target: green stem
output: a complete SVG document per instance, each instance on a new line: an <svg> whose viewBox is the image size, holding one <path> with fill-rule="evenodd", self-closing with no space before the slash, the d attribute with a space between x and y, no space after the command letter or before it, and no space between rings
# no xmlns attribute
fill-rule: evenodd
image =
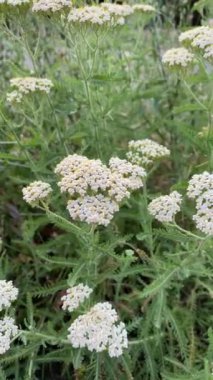
<svg viewBox="0 0 213 380"><path fill-rule="evenodd" d="M100 366L100 354L97 354L96 366L95 379L95 380L99 380Z"/></svg>
<svg viewBox="0 0 213 380"><path fill-rule="evenodd" d="M133 380L133 377L130 370L128 365L123 355L121 358L123 365L124 368L127 376L127 380Z"/></svg>
<svg viewBox="0 0 213 380"><path fill-rule="evenodd" d="M128 342L128 345L132 346L136 345L140 345L148 342L151 341L158 339L159 337L163 337L166 335L163 333L159 333L161 334L151 336L143 339L137 340L132 340Z"/></svg>
<svg viewBox="0 0 213 380"><path fill-rule="evenodd" d="M84 65L83 66L81 55L76 40L74 46L78 64L80 69L83 80L85 93L87 98L90 110L91 115L93 120L93 124L95 141L95 145L97 149L97 153L100 158L101 158L101 152L99 140L99 136L97 122L97 118L94 110L94 106L91 92L89 84L89 78L91 78L92 74L91 68L89 74L87 74ZM97 53L96 50L94 56L95 54L94 61ZM92 66L93 68L93 63Z"/></svg>
<svg viewBox="0 0 213 380"><path fill-rule="evenodd" d="M80 234L82 240L85 240L86 244L88 244L88 239L87 239L83 236L82 235L82 229L77 226L69 221L63 217L51 211L50 210L47 205L44 205L44 207L39 206L39 208L46 212L47 216L49 216L51 220L51 216L54 218L52 219L57 221L57 220L63 224L69 226L71 230L79 235Z"/></svg>
<svg viewBox="0 0 213 380"><path fill-rule="evenodd" d="M28 331L22 330L20 331L21 335L24 335L29 338L31 337L32 339L36 337L42 339L46 340L47 341L51 341L58 344L63 344L70 345L70 342L68 340L62 339L58 337L53 336L38 332L31 330L33 331Z"/></svg>
<svg viewBox="0 0 213 380"><path fill-rule="evenodd" d="M25 147L22 143L15 131L15 128L11 125L9 121L1 110L0 111L0 115L8 127L8 128L14 137L21 151L22 152L23 152L26 158L29 162L30 163L30 167L34 173L37 178L37 170L33 160L31 158L28 152Z"/></svg>
<svg viewBox="0 0 213 380"><path fill-rule="evenodd" d="M189 231L184 229L177 224L175 223L177 222L172 222L174 223L167 223L168 226L174 227L178 229L178 230L191 237L201 240L206 240L206 237L202 237L198 235L194 234Z"/></svg>
<svg viewBox="0 0 213 380"><path fill-rule="evenodd" d="M148 209L148 198L147 187L146 180L144 180L143 189L143 197L145 208L146 216L146 223L148 231L148 236L149 248L151 256L153 256L153 250L154 252L153 245L153 241L152 224L151 217L149 216Z"/></svg>
<svg viewBox="0 0 213 380"><path fill-rule="evenodd" d="M190 86L188 84L183 78L182 81L183 79L183 83L186 88L191 95L194 99L200 106L204 111L208 112L208 108L201 102L192 90Z"/></svg>
<svg viewBox="0 0 213 380"><path fill-rule="evenodd" d="M211 172L213 169L213 127L212 118L211 107L208 112L208 126L207 143L207 147L209 154L209 168Z"/></svg>
<svg viewBox="0 0 213 380"><path fill-rule="evenodd" d="M64 147L66 154L69 154L69 151L63 138L62 135L61 131L56 114L55 109L48 94L47 95L48 103L49 103L51 110L55 120L57 133L58 139L60 144Z"/></svg>

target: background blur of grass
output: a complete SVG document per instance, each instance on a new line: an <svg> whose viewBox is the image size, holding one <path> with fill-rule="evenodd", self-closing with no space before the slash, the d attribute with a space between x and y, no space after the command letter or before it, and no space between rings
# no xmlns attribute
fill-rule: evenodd
<svg viewBox="0 0 213 380"><path fill-rule="evenodd" d="M211 2L206 1L207 6L202 13L202 0L198 13L194 14L189 1L160 1L152 1L159 12L155 18L143 24L139 17L131 18L124 27L109 34L101 45L89 83L92 96L92 111L87 99L81 73L75 52L66 37L66 33L54 18L28 16L16 18L9 14L6 21L8 31L0 31L0 68L1 110L4 116L0 120L0 191L1 203L0 232L4 243L0 261L0 276L13 279L20 290L20 297L17 309L19 324L33 316L35 324L50 331L57 331L63 320L59 305L60 291L66 287L66 280L76 264L79 245L75 238L50 224L45 216L29 208L22 200L21 188L37 178L47 181L55 186L53 168L69 152L83 154L91 158L100 158L106 163L113 154L124 158L128 140L148 137L165 145L171 150L171 158L163 162L153 174L148 185L150 199L157 194L166 194L172 189L185 190L187 181L193 173L208 170L208 150L203 129L207 124L207 115L192 98L176 75L169 74L162 65L161 58L164 51L178 45L178 33L194 24L207 23L211 16ZM174 380L211 380L209 363L213 362L212 305L212 287L209 255L206 268L197 263L192 276L183 272L153 298L141 299L138 295L142 287L156 278L175 260L172 254L176 249L185 249L177 239L156 235L157 252L154 264L145 258L149 246L140 235L143 212L140 208L140 195L136 194L122 209L108 229L100 232L103 243L111 242L109 249L114 250L114 255L120 254L121 262L112 256L105 261L103 270L98 279L97 299L112 299L128 326L132 339L141 339L143 343L132 348L127 359L133 377L121 368L114 369L115 363L104 361L106 372L101 378L111 379ZM31 379L65 380L72 379L92 379L92 368L83 365L78 372L69 363L71 349L50 348L48 344L41 346L32 343L31 350L20 358L16 347L9 354L6 363L7 379L24 380L25 366L34 355L34 371ZM23 106L10 107L5 101L10 77L31 75L50 78L55 84L49 97L36 95L26 101ZM190 75L187 80L200 100L205 98L212 85L201 71ZM122 274L124 252L134 246L143 262L130 260L128 270ZM81 37L77 35L77 42L81 47L82 60L86 69L90 58ZM53 202L64 212L64 201L57 191ZM115 289L119 281L120 296L115 300ZM190 227L190 222L186 218L181 221ZM96 40L91 36L90 44L95 46ZM186 208L186 215L191 215L191 209ZM205 286L199 285L207 279ZM181 255L178 259L181 266Z"/></svg>

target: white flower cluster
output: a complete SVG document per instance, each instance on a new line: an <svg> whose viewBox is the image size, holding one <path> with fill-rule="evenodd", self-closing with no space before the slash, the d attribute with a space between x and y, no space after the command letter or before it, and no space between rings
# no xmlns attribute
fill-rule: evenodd
<svg viewBox="0 0 213 380"><path fill-rule="evenodd" d="M148 209L151 215L156 219L161 222L171 222L174 220L174 216L180 211L180 207L182 199L182 196L176 191L174 191L168 195L162 196L159 197L155 199L149 204Z"/></svg>
<svg viewBox="0 0 213 380"><path fill-rule="evenodd" d="M85 314L80 316L73 322L68 330L69 332L68 338L74 348L82 347L80 348L86 347L90 351L103 352L101 351L108 350L110 357L118 357L123 354L123 349L128 347L127 331L123 322L118 323L118 315L109 302L105 302L103 303L98 303Z"/></svg>
<svg viewBox="0 0 213 380"><path fill-rule="evenodd" d="M133 13L133 10L131 6L125 4L121 5L108 3L102 3L100 6L96 5L90 6L86 6L79 8L73 8L68 16L68 21L74 23L83 24L98 25L104 26L102 25L110 26L123 25L125 21L125 17Z"/></svg>
<svg viewBox="0 0 213 380"><path fill-rule="evenodd" d="M85 196L90 189L92 192L96 192L99 190L105 191L109 185L110 175L110 170L99 160L90 160L83 156L81 162L81 156L73 155L66 158L56 167L55 172L57 174L62 174L62 179L58 184L62 192L68 192L71 196L77 194L75 195Z"/></svg>
<svg viewBox="0 0 213 380"><path fill-rule="evenodd" d="M161 159L170 155L170 151L165 146L161 145L150 139L144 139L142 140L133 140L129 142L128 146L129 150L127 154L127 156L128 160L135 164L140 165L148 165L153 164L154 161Z"/></svg>
<svg viewBox="0 0 213 380"><path fill-rule="evenodd" d="M29 186L25 187L22 189L23 195L23 199L32 206L34 206L40 201L48 200L47 199L52 191L52 189L50 185L48 183L40 181L33 181Z"/></svg>
<svg viewBox="0 0 213 380"><path fill-rule="evenodd" d="M105 2L101 3L102 8L106 10L112 15L116 17L125 17L130 15L134 13L133 7L127 4L122 4L122 5L114 3L115 4L111 3L110 3Z"/></svg>
<svg viewBox="0 0 213 380"><path fill-rule="evenodd" d="M213 44L211 45L206 47L204 52L203 57L206 59L212 59L213 57Z"/></svg>
<svg viewBox="0 0 213 380"><path fill-rule="evenodd" d="M194 54L193 54L188 50L185 48L182 47L178 48L174 48L167 50L164 54L162 58L162 62L166 65L171 68L177 68L177 67L181 68L185 68L193 62L195 58Z"/></svg>
<svg viewBox="0 0 213 380"><path fill-rule="evenodd" d="M209 30L209 27L201 26L200 27L196 27L187 31L181 33L179 37L179 42L180 42L188 46L190 45L190 44L196 36L202 33L205 33L205 31Z"/></svg>
<svg viewBox="0 0 213 380"><path fill-rule="evenodd" d="M197 213L193 216L193 220L195 221L197 228L207 235L213 236L213 189L210 190L206 191L203 194L197 198L196 205Z"/></svg>
<svg viewBox="0 0 213 380"><path fill-rule="evenodd" d="M56 166L55 173L62 177L58 183L61 192L67 192L72 199L68 201L67 209L74 220L86 221L88 223L100 224L106 226L111 220L115 212L119 211L119 203L125 198L130 197L131 191L135 190L143 186L143 179L146 174L144 169L127 161L116 158L111 159L108 167L99 160L91 160L85 157L74 154L69 156L64 159Z"/></svg>
<svg viewBox="0 0 213 380"><path fill-rule="evenodd" d="M151 13L156 12L156 9L152 6L148 4L146 4L140 3L142 4L137 4L133 5L133 10L136 11L147 13Z"/></svg>
<svg viewBox="0 0 213 380"><path fill-rule="evenodd" d="M67 310L70 312L71 312L79 307L79 305L85 301L85 299L89 298L89 297L93 290L89 287L88 286L81 283L71 288L67 289L66 293L61 299L63 303L62 308L63 310Z"/></svg>
<svg viewBox="0 0 213 380"><path fill-rule="evenodd" d="M141 179L146 176L146 172L143 168L128 161L124 159L121 159L117 157L112 157L109 162L109 166L112 172L119 174L126 177L127 179L128 177L130 181L139 181L139 187L143 186L142 185ZM133 188L135 188L134 186L133 184Z"/></svg>
<svg viewBox="0 0 213 380"><path fill-rule="evenodd" d="M206 31L199 34L192 40L191 45L193 47L198 48L202 50L205 50L208 46L212 46L213 44L213 29L211 28L210 30L210 27L208 31L207 29Z"/></svg>
<svg viewBox="0 0 213 380"><path fill-rule="evenodd" d="M8 308L10 307L12 302L16 300L18 295L18 289L13 285L12 281L0 280L0 311L4 310L2 309Z"/></svg>
<svg viewBox="0 0 213 380"><path fill-rule="evenodd" d="M13 6L16 6L28 4L32 1L30 0L0 0L0 4L5 4Z"/></svg>
<svg viewBox="0 0 213 380"><path fill-rule="evenodd" d="M201 174L197 174L193 175L189 182L187 190L187 194L189 198L193 199L197 199L200 196L206 191L211 190L213 190L213 174L211 174L206 171Z"/></svg>
<svg viewBox="0 0 213 380"><path fill-rule="evenodd" d="M66 157L57 165L55 169L55 173L61 176L69 175L72 171L76 170L78 167L87 163L88 159L87 157L76 154L74 154Z"/></svg>
<svg viewBox="0 0 213 380"><path fill-rule="evenodd" d="M113 217L116 212L119 211L119 207L117 203L109 198L101 194L98 194L93 196L87 196L74 200L69 200L68 203L67 208L72 219L77 220L91 224L98 224L106 226L109 224Z"/></svg>
<svg viewBox="0 0 213 380"><path fill-rule="evenodd" d="M180 34L179 39L180 42L192 48L194 48L198 49L203 53L203 57L207 59L212 58L213 58L213 28L206 26L202 26L192 29L191 29Z"/></svg>
<svg viewBox="0 0 213 380"><path fill-rule="evenodd" d="M4 316L0 321L0 355L5 353L10 348L11 340L17 334L18 330L17 325L16 327L14 319L7 316ZM13 285L12 281L0 280L0 311L4 310L2 309L7 309L11 306L12 302L16 300L18 295L18 289Z"/></svg>
<svg viewBox="0 0 213 380"><path fill-rule="evenodd" d="M204 233L208 235L213 235L213 174L206 172L202 172L204 173L198 175L194 175L189 182L187 193L190 198L195 199L197 212L193 217L197 227L199 229Z"/></svg>
<svg viewBox="0 0 213 380"><path fill-rule="evenodd" d="M84 24L103 25L110 24L111 19L109 13L105 11L105 10L98 6L86 6L82 8L73 8L69 14L68 17L68 21L73 23Z"/></svg>
<svg viewBox="0 0 213 380"><path fill-rule="evenodd" d="M17 90L7 94L7 99L10 103L11 102L15 101L20 103L22 100L24 95L29 94L29 93L38 91L43 92L49 94L50 90L53 86L53 84L51 80L32 77L17 77L19 78L14 78L10 80L10 84L11 86L16 88Z"/></svg>
<svg viewBox="0 0 213 380"><path fill-rule="evenodd" d="M65 8L71 7L71 0L39 0L34 2L32 9L33 12L56 12L60 11Z"/></svg>
<svg viewBox="0 0 213 380"><path fill-rule="evenodd" d="M118 202L121 202L125 198L130 198L131 192L142 187L143 187L143 180L146 176L146 171L140 166L136 164L129 162L126 160L122 160L116 157L110 159L109 165L111 173L111 177L109 189L108 194Z"/></svg>
<svg viewBox="0 0 213 380"><path fill-rule="evenodd" d="M4 317L4 318L0 320L0 354L4 354L5 352L9 350L12 338L13 338L17 335L18 331L18 327L15 324L15 323L14 319L7 316Z"/></svg>

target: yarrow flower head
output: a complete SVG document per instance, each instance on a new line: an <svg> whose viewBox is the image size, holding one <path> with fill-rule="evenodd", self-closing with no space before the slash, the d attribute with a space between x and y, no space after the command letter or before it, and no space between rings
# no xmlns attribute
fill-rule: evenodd
<svg viewBox="0 0 213 380"><path fill-rule="evenodd" d="M174 216L180 211L180 207L182 199L182 196L176 191L174 191L168 195L158 197L151 202L148 207L149 213L156 219L161 222L171 222L174 220Z"/></svg>
<svg viewBox="0 0 213 380"><path fill-rule="evenodd" d="M83 303L89 297L93 290L89 287L88 286L81 283L71 288L67 289L66 293L61 299L63 303L62 308L63 310L67 310L70 312L71 312L79 307L79 305Z"/></svg>
<svg viewBox="0 0 213 380"><path fill-rule="evenodd" d="M187 193L188 197L192 199L196 199L200 196L206 191L211 190L213 190L213 174L208 173L210 172L205 171L204 173L198 174L193 175L188 184Z"/></svg>
<svg viewBox="0 0 213 380"><path fill-rule="evenodd" d="M195 199L197 212L193 217L193 219L196 223L196 227L204 233L208 235L213 235L213 175L205 171L201 174L197 174L193 176L189 182L188 188L187 190L187 194L190 198Z"/></svg>
<svg viewBox="0 0 213 380"><path fill-rule="evenodd" d="M111 159L108 167L99 160L93 160L86 157L74 154L69 156L64 159L56 166L55 171L60 177L58 184L60 188L61 192L66 192L73 199L69 199L67 208L70 214L73 219L106 226L111 220L115 212L119 211L119 203L125 198L129 198L132 191L138 189L144 185L142 180L146 174L144 169L125 160L122 160L116 157Z"/></svg>
<svg viewBox="0 0 213 380"><path fill-rule="evenodd" d="M165 146L161 145L150 139L144 139L142 140L133 140L129 142L128 147L129 152L128 150L127 156L128 160L135 164L139 165L143 165L146 166L154 163L154 161L161 159L170 155L170 151Z"/></svg>
<svg viewBox="0 0 213 380"><path fill-rule="evenodd" d="M118 176L119 179L119 175L123 177L123 180L126 179L126 187L131 190L135 190L140 188L143 187L143 180L146 176L146 172L145 169L138 165L132 163L124 159L121 159L117 157L112 157L109 162L109 166L111 170L111 172Z"/></svg>
<svg viewBox="0 0 213 380"><path fill-rule="evenodd" d="M32 9L33 12L52 12L54 13L62 10L67 8L67 9L71 7L71 0L39 0L34 2Z"/></svg>
<svg viewBox="0 0 213 380"><path fill-rule="evenodd" d="M88 195L82 198L79 198L75 200L69 200L68 203L67 208L72 219L77 220L91 224L95 224L107 226L112 220L114 215L119 209L119 205L114 201L108 197L101 194L96 194L98 195L90 196Z"/></svg>
<svg viewBox="0 0 213 380"><path fill-rule="evenodd" d="M213 57L213 28L206 26L201 26L203 27L198 27L185 32L181 33L179 37L179 41L184 44L186 44L192 48L197 49L202 53L203 53L203 57L206 59L210 59L210 61Z"/></svg>
<svg viewBox="0 0 213 380"><path fill-rule="evenodd" d="M13 285L12 281L0 280L0 311L2 311L2 310L10 307L12 303L12 302L16 300L18 295L18 289Z"/></svg>
<svg viewBox="0 0 213 380"><path fill-rule="evenodd" d="M213 60L213 44L208 46L205 48L205 49L203 57L208 60Z"/></svg>
<svg viewBox="0 0 213 380"><path fill-rule="evenodd" d="M193 47L198 48L205 51L205 49L209 46L213 44L213 29L208 29L210 30L206 30L206 31L199 34L192 40L191 45Z"/></svg>
<svg viewBox="0 0 213 380"><path fill-rule="evenodd" d="M88 159L87 157L75 154L71 155L69 155L62 160L56 167L55 169L55 173L61 176L63 176L67 175L72 171L76 170L77 167L82 164L87 163Z"/></svg>
<svg viewBox="0 0 213 380"><path fill-rule="evenodd" d="M111 15L118 17L125 17L130 15L133 14L134 10L133 9L130 5L126 4L121 4L102 2L104 3L101 3L102 8L107 10Z"/></svg>
<svg viewBox="0 0 213 380"><path fill-rule="evenodd" d="M108 3L103 3L99 6L95 5L91 6L86 6L79 8L73 8L68 16L68 21L73 23L80 24L92 25L105 26L110 26L123 25L125 21L125 17L133 13L133 8L125 4L121 5Z"/></svg>
<svg viewBox="0 0 213 380"><path fill-rule="evenodd" d="M56 174L62 175L61 181L58 184L62 192L67 192L71 195L78 195L82 196L86 195L90 191L96 193L100 190L105 191L109 185L110 175L110 170L99 160L91 160L85 157L80 156L76 155L70 155L57 165L55 171Z"/></svg>
<svg viewBox="0 0 213 380"><path fill-rule="evenodd" d="M102 303L98 303L85 314L80 316L73 322L68 330L69 332L68 338L74 348L84 347L91 351L101 352L107 349L110 357L118 357L123 354L123 349L128 347L127 333L123 322L118 323L118 315L109 302Z"/></svg>
<svg viewBox="0 0 213 380"><path fill-rule="evenodd" d="M135 164L133 164L125 159L121 159L117 157L112 157L109 162L109 166L112 172L123 175L124 177L132 179L140 179L145 177L146 176L146 172L144 168Z"/></svg>
<svg viewBox="0 0 213 380"><path fill-rule="evenodd" d="M38 92L36 91L43 92L49 94L50 90L53 86L53 84L51 80L32 77L22 77L18 78L14 78L10 80L10 84L11 86L16 88L16 90L12 92L7 94L7 100L10 102L14 101L18 102L22 102L23 96L33 92Z"/></svg>
<svg viewBox="0 0 213 380"><path fill-rule="evenodd" d="M50 185L48 183L40 181L33 181L29 186L25 187L22 189L23 195L23 199L32 206L38 205L39 201L45 201L47 202L50 195L52 191L52 189Z"/></svg>
<svg viewBox="0 0 213 380"><path fill-rule="evenodd" d="M155 12L156 12L156 11L155 7L152 6L148 4L146 4L140 3L142 4L137 4L133 5L133 9L135 13L135 11L146 13L144 14L149 14Z"/></svg>
<svg viewBox="0 0 213 380"><path fill-rule="evenodd" d="M28 4L30 4L31 0L0 0L0 5L2 4L9 5L14 7L16 6L20 6Z"/></svg>
<svg viewBox="0 0 213 380"><path fill-rule="evenodd" d="M205 26L200 26L186 31L181 33L179 37L179 42L186 44L187 44L187 46L192 42L194 38L200 34L204 33L210 29L209 27Z"/></svg>
<svg viewBox="0 0 213 380"><path fill-rule="evenodd" d="M10 349L11 341L17 334L18 332L18 328L15 324L15 320L14 319L7 316L4 317L4 318L0 320L0 354L3 354Z"/></svg>
<svg viewBox="0 0 213 380"><path fill-rule="evenodd" d="M174 48L167 50L164 54L162 58L162 62L170 68L181 68L179 69L185 68L192 64L195 58L194 54L193 54L185 48L181 47L179 48Z"/></svg>
<svg viewBox="0 0 213 380"><path fill-rule="evenodd" d="M207 235L213 236L213 189L209 189L211 190L204 191L197 199L196 206L197 212L193 217L194 222L195 220L196 226L197 228Z"/></svg>
<svg viewBox="0 0 213 380"><path fill-rule="evenodd" d="M99 6L84 6L86 7L78 8L73 8L69 14L68 17L68 21L77 24L82 24L99 25L103 25L110 24L111 18L110 19L110 14L103 9Z"/></svg>

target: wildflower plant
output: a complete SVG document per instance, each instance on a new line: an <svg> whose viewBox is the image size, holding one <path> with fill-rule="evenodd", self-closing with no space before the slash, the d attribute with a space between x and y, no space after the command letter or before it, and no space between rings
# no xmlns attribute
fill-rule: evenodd
<svg viewBox="0 0 213 380"><path fill-rule="evenodd" d="M15 323L15 319L9 316L7 312L10 309L12 302L16 300L18 296L18 289L13 285L12 281L0 280L0 311L1 315L0 322L0 355L5 354L10 348L13 339L17 336L18 332L18 328Z"/></svg>
<svg viewBox="0 0 213 380"><path fill-rule="evenodd" d="M1 96L0 109L0 195L1 199L0 240L0 379L44 380L53 378L62 380L75 379L211 380L213 357L212 307L213 189L212 74L212 45L211 7L208 0L197 1L195 7L200 12L201 24L194 27L180 14L178 27L173 29L170 8L177 4L161 5L167 2L113 2L52 0L18 1L0 1L0 34L1 38L0 65Z"/></svg>

